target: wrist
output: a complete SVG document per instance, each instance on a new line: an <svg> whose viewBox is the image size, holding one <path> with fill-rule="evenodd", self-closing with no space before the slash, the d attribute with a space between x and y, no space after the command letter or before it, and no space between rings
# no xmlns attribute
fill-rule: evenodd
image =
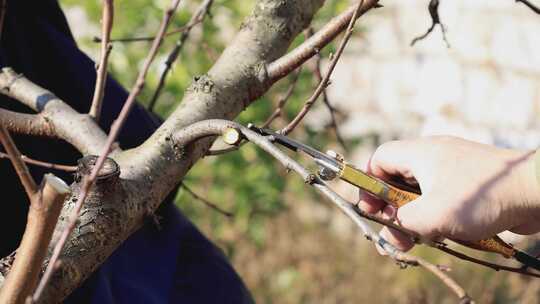
<svg viewBox="0 0 540 304"><path fill-rule="evenodd" d="M537 217L540 213L540 151L519 151L519 156L514 158L513 162L516 164L515 170L517 177L515 188L513 192L517 194L518 199L518 203L522 206L528 217Z"/></svg>

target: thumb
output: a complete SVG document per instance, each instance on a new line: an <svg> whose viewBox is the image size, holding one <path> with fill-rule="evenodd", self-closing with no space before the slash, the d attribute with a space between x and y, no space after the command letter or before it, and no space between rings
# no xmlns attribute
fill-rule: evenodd
<svg viewBox="0 0 540 304"><path fill-rule="evenodd" d="M367 165L367 171L375 176L384 179L388 179L392 176L400 176L408 180L414 180L414 171L415 163L419 157L418 144L410 140L389 141L378 147L371 157Z"/></svg>
<svg viewBox="0 0 540 304"><path fill-rule="evenodd" d="M396 217L401 226L405 228L416 232L424 237L431 238L438 236L439 232L438 222L437 218L439 218L440 214L438 214L434 202L425 195L423 195L398 209Z"/></svg>

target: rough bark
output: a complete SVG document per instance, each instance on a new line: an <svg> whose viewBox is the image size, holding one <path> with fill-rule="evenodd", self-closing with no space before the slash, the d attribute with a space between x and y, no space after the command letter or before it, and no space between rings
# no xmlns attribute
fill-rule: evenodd
<svg viewBox="0 0 540 304"><path fill-rule="evenodd" d="M234 118L253 101L266 92L273 82L267 76L266 67L268 63L283 55L294 38L310 23L313 16L324 1L292 0L259 0L251 14L243 24L237 36L206 75L195 77L179 107L153 135L141 147L115 154L113 157L120 167L120 178L107 176L97 182L81 213L78 226L74 231L61 256L61 264L40 301L46 303L59 302L79 285L131 234L140 227L148 213L152 213L166 196L181 180L192 166L209 148L212 139L199 141L195 144L186 147L184 142L174 141L170 138L174 132L197 121L212 118ZM72 188L73 194L65 203L56 228L57 233L65 226L77 195L80 183L73 183ZM47 107L56 104L49 100Z"/></svg>

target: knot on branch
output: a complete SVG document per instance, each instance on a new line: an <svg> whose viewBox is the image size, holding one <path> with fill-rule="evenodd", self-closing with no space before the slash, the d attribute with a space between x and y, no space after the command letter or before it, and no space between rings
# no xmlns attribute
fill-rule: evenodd
<svg viewBox="0 0 540 304"><path fill-rule="evenodd" d="M104 164L98 173L95 180L95 184L88 193L85 205L98 205L102 204L103 200L107 198L109 200L117 195L119 182L120 168L116 162L112 158L107 158ZM78 168L75 174L75 183L73 186L73 193L72 200L76 199L83 181L85 178L89 177L93 169L98 158L96 155L89 155L78 160Z"/></svg>
<svg viewBox="0 0 540 304"><path fill-rule="evenodd" d="M201 76L196 76L193 78L193 82L190 88L192 91L196 92L200 92L208 94L211 93L214 86L214 83L211 78L207 75L199 75Z"/></svg>
<svg viewBox="0 0 540 304"><path fill-rule="evenodd" d="M117 181L120 174L120 168L116 162L112 158L107 158L104 164L98 173L96 179L96 183L101 183L106 182L108 183ZM77 172L75 174L75 179L78 183L85 176L89 176L91 173L96 163L98 156L94 155L88 155L78 160Z"/></svg>

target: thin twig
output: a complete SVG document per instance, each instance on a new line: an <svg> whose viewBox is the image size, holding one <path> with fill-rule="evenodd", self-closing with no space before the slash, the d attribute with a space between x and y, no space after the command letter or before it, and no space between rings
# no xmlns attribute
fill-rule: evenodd
<svg viewBox="0 0 540 304"><path fill-rule="evenodd" d="M53 252L45 272L33 296L33 300L37 301L41 295L52 275L53 269L57 262L61 252L69 236L75 227L83 203L87 195L107 157L129 113L135 102L135 99L141 91L145 82L146 75L152 62L155 57L163 39L163 37L175 11L179 4L180 0L172 0L170 7L164 13L160 28L142 68L138 76L135 84L122 108L120 113L112 125L107 141L103 150L95 164L89 177L83 180L80 192L69 220L53 250Z"/></svg>
<svg viewBox="0 0 540 304"><path fill-rule="evenodd" d="M2 37L4 21L7 8L7 0L0 0L0 38Z"/></svg>
<svg viewBox="0 0 540 304"><path fill-rule="evenodd" d="M153 112L155 105L160 94L164 86L166 78L171 69L173 64L177 59L190 33L192 28L198 24L203 22L205 18L209 13L210 8L214 0L205 0L200 6L190 20L183 30L181 35L177 41L175 47L171 51L168 56L165 62L165 68L161 74L159 80L158 85L151 99L148 107L149 111Z"/></svg>
<svg viewBox="0 0 540 304"><path fill-rule="evenodd" d="M318 53L322 48L328 44L349 25L354 13L357 12L356 18L358 18L370 10L379 7L378 0L359 0L363 4L360 11L356 12L357 4L351 6L341 14L335 17L310 38L305 41L300 45L285 55L274 61L268 65L267 70L268 77L273 80L280 79L305 63L309 59Z"/></svg>
<svg viewBox="0 0 540 304"><path fill-rule="evenodd" d="M331 104L328 97L327 91L325 88L322 93L323 102L328 110L329 111L331 120L330 125L334 131L337 140L345 151L347 151L347 147L345 142L341 135L337 122L336 115L337 110ZM313 71L317 81L319 83L323 81L321 70L321 65L322 57L319 53L315 55L316 60ZM307 30L309 36L313 36L313 30L311 27Z"/></svg>
<svg viewBox="0 0 540 304"><path fill-rule="evenodd" d="M540 14L540 8L534 4L532 3L528 0L516 0L514 1L519 2L525 5L530 9L537 14Z"/></svg>
<svg viewBox="0 0 540 304"><path fill-rule="evenodd" d="M492 269L496 271L500 271L501 270L520 274L540 278L540 273L532 272L525 268L519 267L512 267L499 264L493 263L487 261L472 257L460 252L454 250L444 245L434 246L439 250L463 260L484 266Z"/></svg>
<svg viewBox="0 0 540 304"><path fill-rule="evenodd" d="M70 172L73 172L77 170L77 166L72 166L56 164L37 160L27 157L29 156L23 155L21 153L20 158L21 160L28 164L34 165L45 168ZM5 153L1 152L0 153L0 158L3 158L8 159L9 155Z"/></svg>
<svg viewBox="0 0 540 304"><path fill-rule="evenodd" d="M224 210L215 204L211 202L207 199L201 196L196 193L184 183L182 183L181 186L184 190L188 193L196 200L201 202L212 209L221 214L231 219L234 215L230 212Z"/></svg>
<svg viewBox="0 0 540 304"><path fill-rule="evenodd" d="M443 38L448 48L451 48L446 36L446 28L440 19L439 14L439 8L440 0L430 0L428 6L428 10L431 18L432 24L424 34L417 37L412 40L410 44L413 47L417 42L422 40L432 33L436 25L440 26Z"/></svg>
<svg viewBox="0 0 540 304"><path fill-rule="evenodd" d="M335 55L330 62L325 75L321 81L313 94L306 102L303 107L297 115L287 126L280 130L280 133L285 134L285 135L289 133L296 127L309 111L314 103L327 86L331 75L347 43L352 35L354 26L361 8L363 7L363 0L358 3L349 23L348 27Z"/></svg>
<svg viewBox="0 0 540 304"><path fill-rule="evenodd" d="M108 58L112 48L112 44L110 42L110 36L113 24L114 16L114 9L113 0L103 0L102 17L102 31L101 52L101 58L98 66L96 83L89 115L94 118L98 122L100 118L107 78L107 72Z"/></svg>
<svg viewBox="0 0 540 304"><path fill-rule="evenodd" d="M45 174L42 186L32 202L29 209L25 231L20 245L17 250L15 260L6 279L0 291L0 303L24 303L31 294L37 283L42 267L43 260L46 256L49 244L61 210L65 198L70 192L69 186L60 179L51 174Z"/></svg>
<svg viewBox="0 0 540 304"><path fill-rule="evenodd" d="M281 116L284 108L287 102L293 94L300 75L301 73L301 68L300 66L296 72L292 74L289 86L286 92L281 97L278 101L277 106L275 110L271 115L262 125L263 128L268 126L277 118Z"/></svg>
<svg viewBox="0 0 540 304"><path fill-rule="evenodd" d="M21 159L21 155L11 137L6 129L3 124L0 124L0 141L8 155L23 186L30 201L32 200L38 188L25 163Z"/></svg>
<svg viewBox="0 0 540 304"><path fill-rule="evenodd" d="M118 42L151 42L157 37L155 36L147 36L143 37L138 37L116 38L112 38L109 40L111 43ZM181 33L186 30L187 25L186 25L170 31L165 34L164 37L165 38L176 34ZM93 42L97 43L101 43L102 39L99 37L93 37Z"/></svg>

